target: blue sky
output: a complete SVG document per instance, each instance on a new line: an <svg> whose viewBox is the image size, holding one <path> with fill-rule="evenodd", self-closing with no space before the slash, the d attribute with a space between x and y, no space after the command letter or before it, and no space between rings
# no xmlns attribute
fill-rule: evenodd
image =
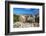
<svg viewBox="0 0 46 36"><path fill-rule="evenodd" d="M38 13L39 13L39 9L35 8L13 8L13 12L14 14L23 15L21 14L30 15L30 14L34 15Z"/></svg>

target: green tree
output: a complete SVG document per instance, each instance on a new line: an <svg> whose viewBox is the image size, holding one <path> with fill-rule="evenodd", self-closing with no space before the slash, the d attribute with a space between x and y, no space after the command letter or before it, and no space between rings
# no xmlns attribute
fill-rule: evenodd
<svg viewBox="0 0 46 36"><path fill-rule="evenodd" d="M19 21L19 15L14 14L13 17L13 21L15 22Z"/></svg>

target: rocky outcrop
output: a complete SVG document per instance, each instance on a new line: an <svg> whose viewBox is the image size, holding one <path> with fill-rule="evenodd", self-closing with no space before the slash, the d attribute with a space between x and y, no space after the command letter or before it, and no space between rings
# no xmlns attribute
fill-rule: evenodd
<svg viewBox="0 0 46 36"><path fill-rule="evenodd" d="M21 15L19 18L19 21L24 22L31 22L29 23L33 22L31 23L35 22L35 17L33 17Z"/></svg>

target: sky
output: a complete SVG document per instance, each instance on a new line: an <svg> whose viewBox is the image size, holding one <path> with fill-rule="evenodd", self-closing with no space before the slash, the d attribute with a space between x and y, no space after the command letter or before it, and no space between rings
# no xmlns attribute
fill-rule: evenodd
<svg viewBox="0 0 46 36"><path fill-rule="evenodd" d="M39 9L35 8L13 8L13 13L19 15L30 15L30 14L34 15L38 13L39 13Z"/></svg>

